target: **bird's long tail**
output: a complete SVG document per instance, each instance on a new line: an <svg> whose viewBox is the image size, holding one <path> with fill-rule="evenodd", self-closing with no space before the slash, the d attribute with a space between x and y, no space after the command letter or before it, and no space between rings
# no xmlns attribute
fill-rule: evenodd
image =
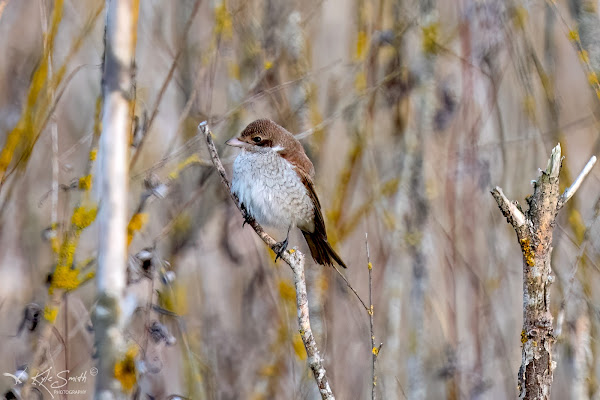
<svg viewBox="0 0 600 400"><path fill-rule="evenodd" d="M318 264L325 265L333 265L334 260L340 267L347 268L347 267L340 257L333 249L327 239L320 234L302 231L305 239L308 245L313 258Z"/></svg>

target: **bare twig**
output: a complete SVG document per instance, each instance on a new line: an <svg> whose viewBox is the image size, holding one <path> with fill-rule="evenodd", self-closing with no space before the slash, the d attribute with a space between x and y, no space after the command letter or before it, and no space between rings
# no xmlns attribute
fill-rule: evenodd
<svg viewBox="0 0 600 400"><path fill-rule="evenodd" d="M343 273L338 269L336 265L332 265L338 274L344 281L348 287L355 295L367 313L369 313L369 308L362 299L357 292L349 282Z"/></svg>
<svg viewBox="0 0 600 400"><path fill-rule="evenodd" d="M560 200L560 206L559 208L563 206L574 194L578 190L586 176L587 176L593 167L597 160L596 156L592 156L581 172L575 180L571 186L569 186L561 196Z"/></svg>
<svg viewBox="0 0 600 400"><path fill-rule="evenodd" d="M374 309L372 297L372 264L370 260L370 254L368 242L368 235L365 231L365 241L367 257L367 263L369 279L369 301L370 307L368 311L369 316L370 330L371 345L372 359L372 389L371 396L372 400L376 400L376 387L377 383L376 366L377 359L383 343L381 343L377 348L375 344L374 323Z"/></svg>
<svg viewBox="0 0 600 400"><path fill-rule="evenodd" d="M495 187L491 193L496 200L503 214L507 219L507 220L514 228L518 228L522 226L526 223L526 219L521 210L519 209L517 204L508 200L500 187Z"/></svg>
<svg viewBox="0 0 600 400"><path fill-rule="evenodd" d="M326 375L326 371L323 365L323 359L320 354L312 332L309 317L308 297L306 287L304 268L304 255L293 248L292 250L283 252L281 258L291 267L296 291L296 302L298 315L299 331L308 356L308 362L317 383L322 399L334 400L335 398ZM275 252L277 242L269 235L262 228L240 205L239 200L235 194L230 191L230 183L228 179L224 168L219 158L217 150L212 139L212 135L206 121L197 126L200 133L205 136L210 154L213 162L220 175L222 183L247 222L264 242Z"/></svg>

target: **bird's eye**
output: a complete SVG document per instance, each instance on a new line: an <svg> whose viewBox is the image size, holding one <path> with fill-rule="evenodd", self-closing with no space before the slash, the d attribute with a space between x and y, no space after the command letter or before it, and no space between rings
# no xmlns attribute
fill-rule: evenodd
<svg viewBox="0 0 600 400"><path fill-rule="evenodd" d="M253 137L252 140L256 143L260 143L262 139L261 137L257 136L255 137Z"/></svg>

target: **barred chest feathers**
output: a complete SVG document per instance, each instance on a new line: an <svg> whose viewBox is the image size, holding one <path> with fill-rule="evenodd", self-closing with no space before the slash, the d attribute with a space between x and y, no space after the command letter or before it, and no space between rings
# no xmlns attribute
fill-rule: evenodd
<svg viewBox="0 0 600 400"><path fill-rule="evenodd" d="M232 190L249 213L261 224L287 229L295 226L305 231L310 232L314 231L314 204L309 196L307 189L294 169L293 165L278 154L274 148L264 152L252 152L244 149L236 158L233 165Z"/></svg>

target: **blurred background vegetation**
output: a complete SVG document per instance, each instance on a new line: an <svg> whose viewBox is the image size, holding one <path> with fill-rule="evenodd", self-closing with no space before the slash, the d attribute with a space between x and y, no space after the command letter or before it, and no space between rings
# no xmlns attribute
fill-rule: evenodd
<svg viewBox="0 0 600 400"><path fill-rule="evenodd" d="M317 170L316 183L331 240L348 265L347 277L364 300L369 294L365 235L368 231L373 280L376 343L383 342L378 364L377 392L382 399L514 399L520 356L522 312L522 261L517 240L488 191L499 184L509 198L524 200L532 191L530 183L545 166L551 149L560 140L565 156L561 185L568 186L592 154L599 154L600 82L600 23L596 1L408 0L282 0L141 0L139 6L131 146L128 298L134 309L127 337L137 350L138 374L133 396L161 399L176 395L197 399L313 399L319 397L297 329L294 289L290 271L254 235L221 187L195 126L207 119L228 169L236 153L222 144L256 118L269 117L300 137ZM94 366L91 314L95 297L93 278L97 243L96 208L100 203L94 183L99 126L105 1L97 0L0 0L0 180L0 372L14 372L30 363L39 340L51 341L46 357L55 370L78 374ZM557 278L551 292L553 315L563 317L555 350L556 367L553 399L599 399L599 296L593 288L600 284L599 169L595 169L559 218L554 239L553 268ZM370 397L371 349L368 314L334 271L311 263L306 266L312 323L334 393L341 399L362 399ZM45 306L56 289L61 289L57 312ZM40 338L40 325L54 323L50 338ZM14 388L12 379L1 377L1 394ZM297 231L290 244L308 250ZM266 229L279 240L286 233Z"/></svg>

